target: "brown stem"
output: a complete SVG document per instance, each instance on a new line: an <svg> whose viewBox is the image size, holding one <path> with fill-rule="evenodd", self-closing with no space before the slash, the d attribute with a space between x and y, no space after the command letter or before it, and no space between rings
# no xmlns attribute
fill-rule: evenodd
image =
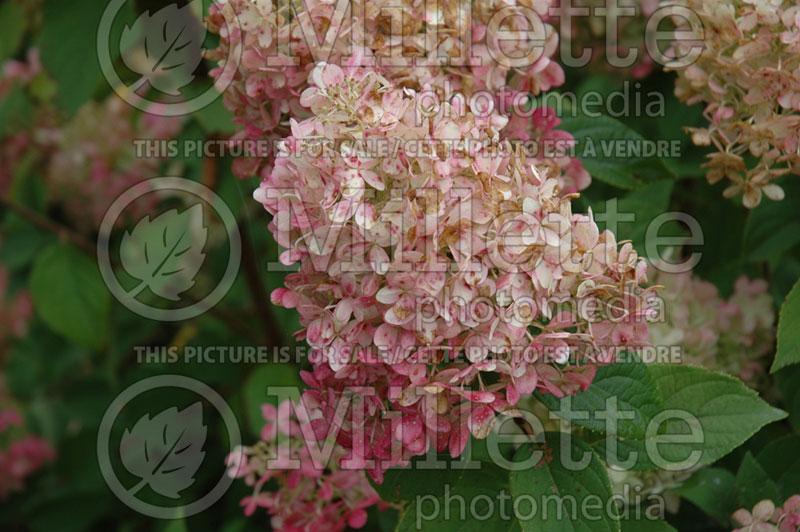
<svg viewBox="0 0 800 532"><path fill-rule="evenodd" d="M16 203L4 197L0 197L0 204L1 204L22 218L48 231L53 233L93 256L96 252L96 248L88 239L78 232L47 217L24 205Z"/></svg>

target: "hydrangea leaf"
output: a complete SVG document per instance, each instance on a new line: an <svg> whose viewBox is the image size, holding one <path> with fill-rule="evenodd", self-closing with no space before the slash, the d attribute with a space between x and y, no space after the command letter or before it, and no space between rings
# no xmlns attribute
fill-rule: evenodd
<svg viewBox="0 0 800 532"><path fill-rule="evenodd" d="M65 244L53 244L40 252L36 258L30 278L30 290L36 311L51 328L75 343L94 348L100 348L105 344L109 328L110 295L101 277L96 263L72 246Z"/></svg>
<svg viewBox="0 0 800 532"><path fill-rule="evenodd" d="M800 329L797 325L800 321L800 280L794 286L786 298L780 310L777 337L777 351L774 363L771 368L771 374L782 368L800 362Z"/></svg>
<svg viewBox="0 0 800 532"><path fill-rule="evenodd" d="M786 417L786 413L767 404L741 382L733 377L697 367L632 362L623 364L619 363L598 370L597 381L585 392L579 393L570 399L573 422L589 429L603 433L605 428L595 414L604 409L604 400L610 396L617 396L620 412L626 409L634 416L632 420L621 420L617 428L617 453L610 452L605 436L598 439L594 445L599 454L612 463L623 465L629 458L629 453L636 452L635 461L632 466L634 470L651 470L660 466L653 461L655 448L663 462L674 464L709 464L724 456L741 444L765 425ZM541 396L549 408L558 408L561 403L545 396ZM631 369L630 365L646 368L646 378L643 371ZM634 374L647 385L634 384Z"/></svg>
<svg viewBox="0 0 800 532"><path fill-rule="evenodd" d="M704 468L694 473L691 478L682 485L672 490L683 498L687 499L710 516L722 523L727 523L730 516L738 508L735 504L735 476L730 471L720 468Z"/></svg>
<svg viewBox="0 0 800 532"><path fill-rule="evenodd" d="M543 443L535 444L524 444L517 452L514 462L521 462L531 457L534 452L541 452L539 462L531 468L510 472L510 484L522 530L526 532L597 532L621 530L616 504L607 504L614 496L605 465L588 444L575 437L571 438L571 446L565 449L566 443L561 433L547 432ZM582 461L588 456L588 463L574 468L568 468L565 453L570 453L575 461ZM531 503L526 501L534 501L538 508Z"/></svg>
<svg viewBox="0 0 800 532"><path fill-rule="evenodd" d="M760 501L766 499L772 500L776 505L780 505L783 501L780 491L775 483L749 451L743 459L736 477L735 485L736 493L736 498L740 506L746 508L752 508Z"/></svg>
<svg viewBox="0 0 800 532"><path fill-rule="evenodd" d="M426 532L517 532L521 530L520 525L513 513L508 472L492 464L480 463L480 469L459 469L427 470L415 468L406 470L415 480L413 484L416 493L400 517L396 531L401 532L421 531ZM397 480L397 476L385 479L384 484Z"/></svg>
<svg viewBox="0 0 800 532"><path fill-rule="evenodd" d="M664 163L662 159L656 156L646 156L643 150L645 145L650 143L637 132L611 117L604 116L591 118L581 116L565 119L560 126L572 134L576 141L575 153L592 177L616 187L631 190L643 187L648 183L662 179L675 177L673 173ZM640 149L642 153L628 152L633 149Z"/></svg>

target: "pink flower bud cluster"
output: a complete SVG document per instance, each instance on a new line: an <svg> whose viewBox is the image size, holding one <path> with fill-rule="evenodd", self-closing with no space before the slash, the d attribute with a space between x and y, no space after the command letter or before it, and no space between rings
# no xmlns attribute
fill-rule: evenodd
<svg viewBox="0 0 800 532"><path fill-rule="evenodd" d="M732 532L797 532L800 528L800 495L794 495L785 501L782 507L776 508L774 503L768 499L758 502L751 512L745 509L739 509L733 514L733 519L743 526Z"/></svg>
<svg viewBox="0 0 800 532"><path fill-rule="evenodd" d="M645 282L646 264L628 242L620 246L609 231L600 233L591 215L572 214L570 195L561 195L558 182L517 154L500 134L508 118L467 108L462 99L425 107L414 91L397 87L372 70L323 64L314 68L300 100L314 115L309 119L291 122L292 135L284 141L274 169L254 195L274 217L270 227L278 243L287 250L279 257L285 265L299 263L299 271L286 276L286 288L273 291L272 302L298 310L304 328L298 335L320 353L312 372L302 374L310 389L303 395L318 439L335 432L351 463L360 462L379 482L384 469L434 448L459 456L470 435L486 437L498 413L514 414L518 399L536 389L561 396L588 388L596 366L578 363L581 350L601 345L638 346L646 342L649 292L639 287ZM352 399L352 389L360 389L347 416L336 410ZM393 148L384 154L371 151L385 146ZM569 303L592 302L591 308Z"/></svg>
<svg viewBox="0 0 800 532"><path fill-rule="evenodd" d="M715 286L694 276L690 272L671 274L660 272L651 272L651 281L664 286L665 321L650 323L651 342L655 345L681 345L684 362L735 375L752 387L763 389L765 384L767 359L773 348L775 337L775 316L772 297L767 293L767 283L763 280L749 280L745 275L736 280L734 294L728 299L721 298Z"/></svg>
<svg viewBox="0 0 800 532"><path fill-rule="evenodd" d="M418 90L428 86L439 95L459 93L470 97L480 92L511 113L513 96L520 93L539 94L564 83L564 72L552 58L558 46L558 35L550 24L542 23L541 29L547 37L540 53L531 53L527 36L531 28L531 12L539 20L547 20L551 0L456 1L433 4L415 0L390 1L382 0L339 2L312 0L303 3L306 9L293 17L287 3L270 1L220 0L210 8L209 28L220 35L220 47L207 54L220 65L211 72L220 87L225 87L224 102L241 128L232 140L253 139L277 140L290 134L288 118L302 119L309 115L298 99L307 85L309 71L319 62L341 65L354 56L400 86ZM531 122L530 116L516 117L515 138L521 140L543 140L554 135L572 139L565 131L552 132L558 121L537 113ZM551 165L563 168L566 182L577 190L587 187L591 179L578 159L571 157L545 157ZM234 171L239 177L266 176L271 170L271 158L241 158L234 163ZM506 59L530 56L526 64L519 66ZM228 68L229 58L242 59L237 69ZM330 38L317 48L313 43L326 37Z"/></svg>
<svg viewBox="0 0 800 532"><path fill-rule="evenodd" d="M559 7L563 9L571 6L575 14L571 28L562 28L559 36L562 43L569 43L574 58L580 58L585 49L591 51L589 66L595 69L618 77L631 78L644 78L652 72L654 63L645 46L646 25L649 17L658 9L659 0L618 0L609 7L607 0L571 0L564 2L558 0ZM609 21L615 25L616 32L609 33ZM597 9L604 10L602 17L597 14ZM613 59L609 59L609 52L617 55ZM635 58L627 59L631 54L635 54Z"/></svg>
<svg viewBox="0 0 800 532"><path fill-rule="evenodd" d="M237 448L227 457L228 473L235 478L243 478L246 484L253 488L253 494L241 500L247 515L251 515L259 508L265 508L271 516L271 527L278 532L339 532L347 528L358 529L363 527L367 519L366 509L379 502L379 497L370 484L363 470L338 469L337 462L343 454L343 449L335 448L328 462L322 464L312 456L303 436L302 424L308 424L304 409L286 399L276 408L270 404L262 405L262 412L266 423L261 432L261 440L254 446ZM276 492L261 491L270 479L280 486Z"/></svg>
<svg viewBox="0 0 800 532"><path fill-rule="evenodd" d="M734 197L743 193L743 205L749 209L758 205L764 195L773 200L783 200L784 190L772 180L788 173L800 174L800 6L793 0L682 0L681 4L695 11L704 27L704 47L698 60L692 65L677 69L676 95L688 104L703 103L709 127L691 130L693 140L696 145L711 145L716 149L706 164L708 181L713 184L727 178L732 183L724 191L725 197ZM673 47L677 56L685 56L696 43L691 41L678 42ZM750 164L746 159L749 154L758 161Z"/></svg>

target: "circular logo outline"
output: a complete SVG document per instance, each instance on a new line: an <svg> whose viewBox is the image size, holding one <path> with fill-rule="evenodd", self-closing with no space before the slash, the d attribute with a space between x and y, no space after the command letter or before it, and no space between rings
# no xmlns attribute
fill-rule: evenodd
<svg viewBox="0 0 800 532"><path fill-rule="evenodd" d="M202 314L220 302L235 282L241 262L241 236L235 216L219 195L204 185L184 178L167 176L152 178L132 186L119 195L107 210L100 225L97 244L97 259L101 275L108 289L119 303L140 316L157 321L171 322L189 320ZM184 307L176 309L165 309L153 307L130 297L114 273L110 256L110 236L114 225L121 214L128 205L140 197L161 190L176 190L191 194L210 204L222 221L227 233L230 247L229 260L222 278L215 288L201 300Z"/></svg>
<svg viewBox="0 0 800 532"><path fill-rule="evenodd" d="M166 117L172 117L185 116L195 112L209 105L222 95L227 88L233 83L235 71L239 68L243 54L243 47L232 47L229 51L222 73L217 79L223 79L227 80L224 85L219 87L214 83L202 93L185 102L160 102L149 100L129 90L127 85L123 82L113 65L110 49L110 45L113 23L122 6L129 0L110 0L102 15L98 26L96 42L96 50L100 67L104 77L118 97L133 107L145 113ZM234 12L232 21L226 20L226 24L234 24L241 29L241 25L238 19L238 15ZM159 105L159 112L152 112L151 105Z"/></svg>
<svg viewBox="0 0 800 532"><path fill-rule="evenodd" d="M241 444L241 433L237 419L231 408L218 392L203 382L181 375L156 375L138 381L132 384L115 397L104 414L98 429L97 444L97 457L102 476L113 493L122 503L141 514L158 519L173 519L195 515L207 509L219 500L230 487L234 479L225 472L215 486L199 500L182 506L170 507L157 506L137 498L129 493L119 480L111 462L109 448L113 424L120 412L130 401L144 393L153 389L173 387L186 389L199 395L211 403L220 414L226 427L231 451Z"/></svg>

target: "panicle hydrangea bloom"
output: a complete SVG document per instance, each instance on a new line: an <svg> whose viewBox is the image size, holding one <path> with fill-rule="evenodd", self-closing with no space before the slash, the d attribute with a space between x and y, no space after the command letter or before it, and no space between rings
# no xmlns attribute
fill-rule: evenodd
<svg viewBox="0 0 800 532"><path fill-rule="evenodd" d="M18 408L14 405L5 387L3 377L0 373L0 500L5 500L13 493L23 490L25 479L38 470L47 462L52 461L55 457L54 451L47 442L36 436L27 433L24 429L24 419Z"/></svg>
<svg viewBox="0 0 800 532"><path fill-rule="evenodd" d="M725 197L734 197L743 193L743 205L749 209L758 205L764 195L773 200L782 200L785 192L772 180L788 173L800 174L800 6L793 0L681 0L681 4L693 10L703 23L705 45L699 59L693 64L677 70L676 95L688 104L703 103L709 127L691 130L693 142L698 145L712 145L717 151L709 156L707 179L712 184L726 178L732 182L724 191ZM685 56L694 42L674 42L673 49L678 56ZM747 155L755 156L757 163L748 162Z"/></svg>
<svg viewBox="0 0 800 532"><path fill-rule="evenodd" d="M262 412L266 423L261 432L261 440L254 446L237 448L227 458L228 474L234 478L243 478L247 485L253 487L253 494L242 500L246 515L251 515L259 508L264 508L269 512L273 529L279 532L339 532L348 527L358 529L364 526L367 518L366 509L380 501L363 471L339 469L336 464L345 451L335 447L329 461L321 465L312 456L304 438L301 425L309 423L302 405L295 405L288 399L276 406L269 404L262 405ZM278 484L278 490L274 492L262 491L265 484L271 480Z"/></svg>
<svg viewBox="0 0 800 532"><path fill-rule="evenodd" d="M722 298L713 284L698 278L689 272L674 274L651 270L651 281L664 287L665 321L650 323L651 342L655 345L681 345L684 363L699 365L711 370L724 372L736 376L752 387L763 389L765 385L767 357L773 350L775 337L775 316L772 297L767 292L767 283L762 279L751 280L744 276L737 279L733 293L729 299Z"/></svg>
<svg viewBox="0 0 800 532"><path fill-rule="evenodd" d="M782 507L776 508L774 503L768 499L758 502L751 512L745 509L738 509L733 516L734 520L743 526L734 530L733 532L796 532L800 530L800 495L794 495L785 501Z"/></svg>
<svg viewBox="0 0 800 532"><path fill-rule="evenodd" d="M62 206L72 221L86 229L97 228L111 203L127 188L158 175L159 159L137 156L133 141L162 140L173 138L180 130L180 118L162 117L157 114L137 113L113 94L103 102L90 101L81 108L73 118L63 125L39 127L35 133L35 141L48 155L45 177L48 187L49 201ZM135 219L146 212L136 212L142 202L136 202L133 208L125 211Z"/></svg>
<svg viewBox="0 0 800 532"><path fill-rule="evenodd" d="M610 231L600 233L591 216L572 214L571 197L560 194L558 181L525 160L500 136L507 118L466 108L462 98L428 107L413 90L396 87L373 70L322 64L314 68L300 101L313 113L310 119L291 122L292 135L284 140L273 170L254 195L273 216L270 228L284 251L280 258L285 265L299 263L299 271L286 276L286 287L272 292L273 303L298 310L304 328L299 334L315 351L313 372L302 373L310 388L303 397L318 438L337 431L337 440L349 453L349 464L361 464L380 482L383 469L433 448L459 456L470 435L486 437L498 413L514 414L519 397L536 389L561 396L588 388L596 366L577 362L583 349L601 344L639 346L647 337L646 268L629 242L619 245ZM362 389L343 415L338 405L351 399L353 389ZM592 311L577 304L592 301Z"/></svg>
<svg viewBox="0 0 800 532"><path fill-rule="evenodd" d="M644 78L653 71L653 61L645 46L645 35L648 18L659 8L659 0L618 0L609 10L607 0L570 0L567 4L577 10L575 14L585 13L588 8L588 14L574 17L572 28L563 28L559 36L560 41L570 43L574 57L580 57L584 50L591 50L590 67L622 77ZM617 26L616 36L607 34L607 20L612 17ZM618 65L611 65L607 52L612 49L616 52ZM604 16L598 16L594 11L599 8L608 10ZM633 52L637 56L632 60L625 59Z"/></svg>
<svg viewBox="0 0 800 532"><path fill-rule="evenodd" d="M138 113L113 94L102 102L90 101L83 105L71 119L65 120L58 110L46 102L39 106L32 126L18 129L0 139L0 194L7 194L11 186L17 166L25 157L37 159L29 165L43 176L47 186L48 201L63 208L69 219L81 229L96 229L111 203L127 188L158 175L159 159L137 155L135 141L170 140L180 132L181 118L159 116L157 104L153 104L147 113ZM37 49L33 48L28 51L26 62L8 61L3 65L3 75L0 79L0 99L16 84L29 90L31 81L38 75L47 76L42 70ZM148 207L141 201L125 212L133 217L144 214Z"/></svg>
<svg viewBox="0 0 800 532"><path fill-rule="evenodd" d="M271 1L219 0L210 8L209 28L220 35L220 47L207 55L220 66L212 71L220 87L225 87L224 100L241 128L232 140L253 139L277 140L290 134L288 116L299 120L309 115L298 99L307 85L308 73L319 61L341 65L350 57L360 54L363 62L400 86L418 90L428 87L440 95L460 93L471 97L480 91L510 112L514 96L520 93L535 95L564 83L564 72L552 58L557 48L558 36L550 24L541 25L546 37L541 54L534 53L524 66L513 65L503 58L525 56L531 52L524 35L532 23L522 15L532 10L544 21L552 0L516 0L456 2L441 2L439 10L422 1L356 0L348 3L361 18L354 23L349 10L340 17L336 11L336 2L313 0L304 3L306 10L290 18L288 3ZM541 142L548 137L571 138L567 132L553 130L559 121L538 111L531 120L530 115L515 117L514 138ZM590 177L578 159L564 155L543 154L539 157L562 169L567 186L579 191L589 185ZM266 176L271 169L271 158L242 157L234 163L234 171L239 177ZM325 34L337 37L329 48L313 49L308 45L318 35L320 41ZM495 22L504 21L504 34L486 29L496 12ZM228 56L242 59L237 69L226 68ZM515 31L519 41L513 44Z"/></svg>

